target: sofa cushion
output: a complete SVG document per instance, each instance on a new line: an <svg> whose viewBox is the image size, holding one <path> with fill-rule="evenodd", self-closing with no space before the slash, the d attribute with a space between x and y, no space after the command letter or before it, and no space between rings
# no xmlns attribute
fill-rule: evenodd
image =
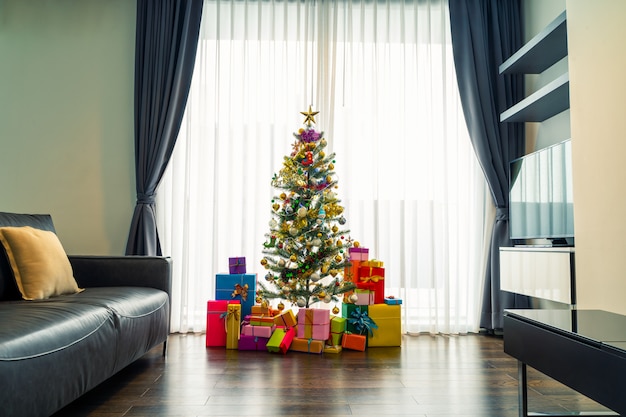
<svg viewBox="0 0 626 417"><path fill-rule="evenodd" d="M6 252L19 290L25 300L43 299L64 294L80 292L73 275L71 265L59 240L54 232L34 228L29 226L21 227L0 227L0 240Z"/></svg>
<svg viewBox="0 0 626 417"><path fill-rule="evenodd" d="M97 332L107 329L109 339L115 339L112 313L105 308L99 306L87 304L72 304L52 299L29 302L19 301L13 302L9 301L0 303L0 332L0 361L15 361L29 359L50 354L70 347Z"/></svg>
<svg viewBox="0 0 626 417"><path fill-rule="evenodd" d="M166 339L169 328L169 298L167 293L161 290L147 287L92 287L79 294L62 296L55 298L68 304L76 303L93 305L106 308L112 312L115 322L115 326L119 333L119 342L117 347L115 372L119 370L139 357L152 347Z"/></svg>
<svg viewBox="0 0 626 417"><path fill-rule="evenodd" d="M55 232L55 228L50 214L28 214L18 213L0 212L0 227L11 226L31 226L43 230L47 230ZM21 299L21 295L16 285L8 259L2 245L0 245L0 300L16 300Z"/></svg>

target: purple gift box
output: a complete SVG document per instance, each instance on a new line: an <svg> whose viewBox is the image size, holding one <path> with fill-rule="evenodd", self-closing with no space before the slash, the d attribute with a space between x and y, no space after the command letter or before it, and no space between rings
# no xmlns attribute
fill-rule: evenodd
<svg viewBox="0 0 626 417"><path fill-rule="evenodd" d="M246 274L246 262L245 257L230 257L229 260L229 273L232 274Z"/></svg>
<svg viewBox="0 0 626 417"><path fill-rule="evenodd" d="M360 247L356 248L355 247L351 247L350 249L349 247L349 259L352 261L367 261L368 259L369 253L369 249Z"/></svg>
<svg viewBox="0 0 626 417"><path fill-rule="evenodd" d="M245 335L241 335L239 340L238 349L241 350L267 350L266 346L269 339L270 338L266 338L257 336Z"/></svg>

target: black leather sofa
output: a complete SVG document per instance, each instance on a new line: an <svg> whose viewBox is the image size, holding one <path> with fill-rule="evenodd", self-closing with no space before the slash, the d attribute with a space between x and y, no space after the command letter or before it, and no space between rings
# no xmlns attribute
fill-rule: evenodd
<svg viewBox="0 0 626 417"><path fill-rule="evenodd" d="M15 417L49 416L162 343L164 355L169 328L171 281L171 263L169 258L159 257L91 256L68 256L78 286L85 289L79 293L28 301L21 299L5 249L0 244L0 415ZM36 215L0 213L0 226L27 226L55 232L50 215Z"/></svg>

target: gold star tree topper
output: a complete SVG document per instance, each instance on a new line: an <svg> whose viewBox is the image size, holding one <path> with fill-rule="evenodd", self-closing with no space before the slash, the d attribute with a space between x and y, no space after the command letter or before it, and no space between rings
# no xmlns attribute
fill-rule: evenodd
<svg viewBox="0 0 626 417"><path fill-rule="evenodd" d="M318 111L313 112L312 110L312 106L310 104L308 110L309 111L303 112L300 113L305 116L305 120L304 122L307 126L311 126L311 124L316 124L314 116L318 114L320 112Z"/></svg>

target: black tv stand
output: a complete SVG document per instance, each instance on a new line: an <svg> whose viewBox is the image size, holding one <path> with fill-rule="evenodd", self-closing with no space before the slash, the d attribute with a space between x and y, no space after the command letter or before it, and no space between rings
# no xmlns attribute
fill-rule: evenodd
<svg viewBox="0 0 626 417"><path fill-rule="evenodd" d="M576 412L557 415L562 416L582 415L591 416L621 415L626 417L626 397L623 393L626 380L626 316L599 310L506 310L504 318L504 351L518 360L519 386L519 417L525 417L531 415L550 415L554 416L558 414L536 414L528 412L528 401L526 367L530 366L619 414L604 411L593 413Z"/></svg>

